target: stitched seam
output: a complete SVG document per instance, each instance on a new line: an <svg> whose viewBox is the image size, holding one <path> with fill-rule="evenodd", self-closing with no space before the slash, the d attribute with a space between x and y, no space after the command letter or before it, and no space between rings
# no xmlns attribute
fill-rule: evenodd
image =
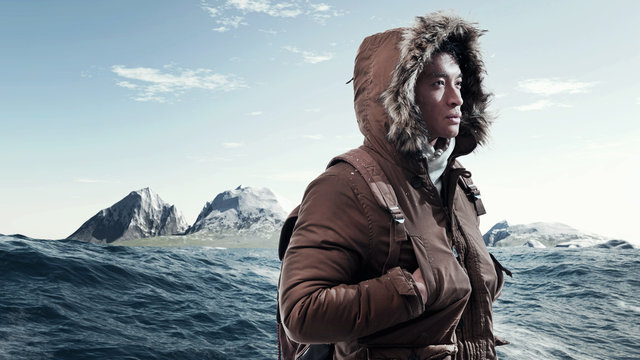
<svg viewBox="0 0 640 360"><path fill-rule="evenodd" d="M352 165L347 163L349 167L354 174L353 176L348 176L349 185L360 205L367 220L368 230L368 244L367 253L362 263L363 269L366 264L370 262L371 259L373 238L374 236L373 224L368 207L365 204L362 199L364 195L361 191L359 191L354 181L353 177L357 172L358 174L357 176L363 177Z"/></svg>

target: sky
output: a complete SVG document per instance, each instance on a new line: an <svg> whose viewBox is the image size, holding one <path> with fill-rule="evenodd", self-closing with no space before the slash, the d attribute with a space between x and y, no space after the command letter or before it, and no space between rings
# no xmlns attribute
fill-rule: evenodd
<svg viewBox="0 0 640 360"><path fill-rule="evenodd" d="M148 187L179 209L191 225L202 208L220 192L242 186L268 187L294 204L299 202L308 183L323 171L330 158L363 143L354 115L352 85L344 84L351 78L357 49L363 37L395 27L412 25L415 17L439 10L453 11L489 31L480 39L487 69L486 86L495 96L490 110L497 115L488 145L459 160L472 172L488 213L481 217L481 231L504 219L514 224L542 221L561 222L585 231L640 243L637 227L640 205L635 179L639 179L640 127L637 114L640 110L640 26L640 1L457 1L191 0L33 1L4 0L0 6L0 234L20 233L37 238L57 239L69 236L87 219L135 190Z"/></svg>

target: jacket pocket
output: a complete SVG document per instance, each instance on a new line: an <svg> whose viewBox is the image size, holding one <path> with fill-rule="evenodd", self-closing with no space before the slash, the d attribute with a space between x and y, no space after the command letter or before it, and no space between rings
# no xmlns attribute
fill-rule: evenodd
<svg viewBox="0 0 640 360"><path fill-rule="evenodd" d="M418 345L427 347L436 344L445 344L455 341L454 330L470 297L471 287L468 276L455 257L452 251L446 242L435 239L431 241L424 241L422 236L409 235L418 265L425 281L427 296L424 300L425 308L423 313L418 317L358 339L360 344L370 348L414 348ZM406 288L413 293L414 289Z"/></svg>
<svg viewBox="0 0 640 360"><path fill-rule="evenodd" d="M433 312L441 310L446 308L462 299L467 298L471 292L471 286L469 278L465 270L460 264L454 255L453 251L446 239L426 239L421 236L410 235L417 262L421 270L426 285L427 293L427 299L424 300L426 311Z"/></svg>

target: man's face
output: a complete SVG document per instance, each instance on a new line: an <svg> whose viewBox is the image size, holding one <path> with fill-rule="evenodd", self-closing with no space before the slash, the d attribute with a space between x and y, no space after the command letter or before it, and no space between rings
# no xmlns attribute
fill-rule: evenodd
<svg viewBox="0 0 640 360"><path fill-rule="evenodd" d="M435 144L438 137L451 138L457 136L461 119L461 107L462 103L461 90L462 76L461 71L455 59L449 53L440 53L433 56L431 63L427 64L417 80L415 90L416 102L419 107L429 135L431 145Z"/></svg>

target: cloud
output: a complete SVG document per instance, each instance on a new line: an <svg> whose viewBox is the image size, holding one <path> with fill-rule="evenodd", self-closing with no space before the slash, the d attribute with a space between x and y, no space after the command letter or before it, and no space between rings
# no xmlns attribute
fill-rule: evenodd
<svg viewBox="0 0 640 360"><path fill-rule="evenodd" d="M333 17L341 16L345 14L345 11L335 10L329 5L323 3L315 4L309 3L310 11L307 11L307 15L309 16L317 22L321 24L325 24L327 20Z"/></svg>
<svg viewBox="0 0 640 360"><path fill-rule="evenodd" d="M513 108L519 111L533 111L540 110L552 107L563 107L567 108L572 106L569 105L560 103L556 103L548 100L540 100L536 102L528 105L517 106Z"/></svg>
<svg viewBox="0 0 640 360"><path fill-rule="evenodd" d="M314 64L330 60L334 57L334 53L326 53L320 54L310 51L301 50L296 47L290 46L285 46L284 49L289 51L293 53L302 55L304 62Z"/></svg>
<svg viewBox="0 0 640 360"><path fill-rule="evenodd" d="M315 11L324 12L330 11L331 9L331 7L329 5L322 3L318 4L309 4Z"/></svg>
<svg viewBox="0 0 640 360"><path fill-rule="evenodd" d="M314 140L320 140L324 139L324 136L320 134L316 134L312 135L303 135L302 138Z"/></svg>
<svg viewBox="0 0 640 360"><path fill-rule="evenodd" d="M218 9L210 6L208 6L206 2L202 2L201 5L202 9L206 11L211 17L216 17L220 15L221 13L222 12Z"/></svg>
<svg viewBox="0 0 640 360"><path fill-rule="evenodd" d="M587 93L598 82L582 82L574 80L543 79L529 79L518 82L518 89L524 92L548 96L563 93L573 94L580 93Z"/></svg>
<svg viewBox="0 0 640 360"><path fill-rule="evenodd" d="M226 148L232 149L233 148L239 148L244 146L244 144L239 142L225 142L221 144L223 145L222 146Z"/></svg>
<svg viewBox="0 0 640 360"><path fill-rule="evenodd" d="M231 7L246 13L256 12L257 13L263 13L275 17L283 17L285 18L296 17L302 14L303 12L297 4L293 3L280 2L268 0L227 0L226 4Z"/></svg>
<svg viewBox="0 0 640 360"><path fill-rule="evenodd" d="M361 139L362 137L362 135L358 133L353 133L355 134L343 135L336 135L335 138L338 139L342 140L347 139Z"/></svg>
<svg viewBox="0 0 640 360"><path fill-rule="evenodd" d="M636 100L636 104L639 104L640 106L640 98L639 96Z"/></svg>
<svg viewBox="0 0 640 360"><path fill-rule="evenodd" d="M123 87L131 89L135 89L139 87L135 84L131 83L127 81L121 81L116 83L117 86Z"/></svg>
<svg viewBox="0 0 640 360"><path fill-rule="evenodd" d="M217 24L222 25L222 26L213 29L214 31L223 32L229 31L232 28L236 29L241 25L247 25L247 23L243 21L245 17L237 16L232 16L234 17L224 18L216 21Z"/></svg>
<svg viewBox="0 0 640 360"><path fill-rule="evenodd" d="M278 32L272 29L259 29L258 31L271 35L277 35L278 33Z"/></svg>
<svg viewBox="0 0 640 360"><path fill-rule="evenodd" d="M254 116L258 116L263 114L263 112L261 111L252 111L254 112L250 112L245 115Z"/></svg>
<svg viewBox="0 0 640 360"><path fill-rule="evenodd" d="M121 65L114 65L111 69L115 74L127 80L118 81L115 85L132 90L137 90L137 95L133 98L137 101L144 101L167 102L166 96L169 95L177 96L186 91L192 89L201 89L213 91L230 91L246 87L243 81L233 75L218 74L208 69L187 69L175 68L169 64L162 69L158 69L143 67L135 67L131 68Z"/></svg>
<svg viewBox="0 0 640 360"><path fill-rule="evenodd" d="M335 10L329 5L322 3L313 4L308 1L289 1L291 2L276 0L216 0L214 5L207 1L202 0L201 3L201 8L221 26L213 30L222 32L230 30L229 24L224 24L231 19L236 19L240 15L245 16L251 14L262 14L277 18L295 18L301 16L307 16L319 23L324 24L329 18L344 15L345 11ZM234 28L238 28L239 25L249 25L245 22L239 21Z"/></svg>

